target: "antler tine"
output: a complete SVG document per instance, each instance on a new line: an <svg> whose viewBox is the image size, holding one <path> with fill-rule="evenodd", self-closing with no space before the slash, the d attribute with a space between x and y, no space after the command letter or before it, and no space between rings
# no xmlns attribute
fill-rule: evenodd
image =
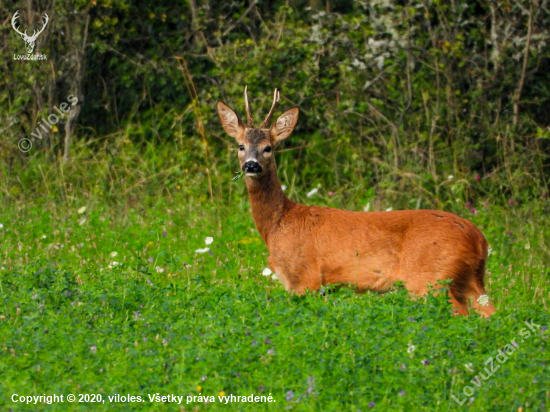
<svg viewBox="0 0 550 412"><path fill-rule="evenodd" d="M16 21L19 17L19 11L17 10L13 16L12 19L11 24L12 22L12 26L17 33L21 35L25 35L26 32L25 30L25 33L20 32L18 27L16 27Z"/></svg>
<svg viewBox="0 0 550 412"><path fill-rule="evenodd" d="M45 12L43 17L42 17L44 21L43 26L38 32L35 30L34 29L33 34L31 37L31 39L36 40L36 39L44 30L46 26L49 21L49 18L47 14Z"/></svg>
<svg viewBox="0 0 550 412"><path fill-rule="evenodd" d="M42 33L44 30L49 21L49 18L47 14L45 12L43 17L42 15L42 17L44 21L42 29L40 30L38 34Z"/></svg>
<svg viewBox="0 0 550 412"><path fill-rule="evenodd" d="M249 128L253 128L254 126L249 104L247 94L247 86L245 86L244 97L245 95L245 105L247 120L247 127Z"/></svg>
<svg viewBox="0 0 550 412"><path fill-rule="evenodd" d="M272 106L267 116L263 122L261 126L261 128L266 128L269 124L272 116L274 112L280 97L279 91L275 87L274 93L274 97Z"/></svg>

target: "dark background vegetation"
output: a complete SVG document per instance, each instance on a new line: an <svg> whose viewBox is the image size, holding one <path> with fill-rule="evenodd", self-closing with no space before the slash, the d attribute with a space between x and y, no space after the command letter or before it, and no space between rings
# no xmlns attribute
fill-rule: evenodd
<svg viewBox="0 0 550 412"><path fill-rule="evenodd" d="M100 194L124 201L143 194L166 195L179 186L203 192L205 198L224 199L230 173L236 169L234 142L223 133L214 109L216 100L222 100L244 114L243 89L247 84L256 120L266 115L275 86L282 91L279 112L298 104L302 114L294 136L280 148L281 175L297 188L317 184L327 191L344 194L353 187L365 192L364 201L388 197L398 207L411 207L402 200L404 192L420 207L445 207L445 202L472 202L473 208L490 198L493 203L525 202L547 196L550 173L548 154L550 143L550 4L548 0L500 1L266 1L260 0L219 2L207 0L165 1L94 0L90 1L8 1L1 4L0 157L0 197L17 202L48 184L58 183L46 198L67 200L68 192L76 190L83 196ZM36 141L28 154L18 151L17 142L34 131L40 118L49 114L72 93L80 98L78 109L58 124L58 131ZM24 43L9 24L15 10L20 10L22 28L38 28L44 11L51 17L47 29L39 37L34 52L47 54L47 61L13 61L13 54L24 54Z"/></svg>

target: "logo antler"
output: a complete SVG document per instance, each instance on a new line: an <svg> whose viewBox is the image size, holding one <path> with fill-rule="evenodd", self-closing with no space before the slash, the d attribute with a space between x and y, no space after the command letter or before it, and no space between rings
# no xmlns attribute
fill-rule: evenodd
<svg viewBox="0 0 550 412"><path fill-rule="evenodd" d="M32 36L28 36L26 32L21 32L16 25L16 21L19 16L19 11L16 11L11 20L12 26L15 31L22 37L25 42L25 46L28 54L31 54L33 51L36 39L44 30L49 20L48 14L44 13L43 20L43 27L37 32L35 29Z"/></svg>

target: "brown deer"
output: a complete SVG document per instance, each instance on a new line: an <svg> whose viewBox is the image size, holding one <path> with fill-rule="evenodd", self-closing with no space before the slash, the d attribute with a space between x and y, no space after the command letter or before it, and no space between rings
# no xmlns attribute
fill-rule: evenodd
<svg viewBox="0 0 550 412"><path fill-rule="evenodd" d="M469 221L450 213L437 210L412 210L381 212L357 212L298 204L288 199L282 190L273 153L276 146L291 134L298 120L299 109L295 107L283 113L270 128L269 125L279 99L279 92L275 89L272 107L260 127L254 127L245 87L246 126L232 109L221 101L217 102L217 109L224 131L237 140L239 162L246 181L254 222L269 251L268 265L287 290L301 295L307 290L317 290L324 284L345 283L354 285L357 291L386 291L396 280L404 281L408 290L417 296L428 293L428 283L435 286L438 280L453 280L449 291L454 313L468 315L468 299L472 299L473 307L486 318L496 311L486 295L484 287L485 264L488 253L488 244L482 233Z"/></svg>

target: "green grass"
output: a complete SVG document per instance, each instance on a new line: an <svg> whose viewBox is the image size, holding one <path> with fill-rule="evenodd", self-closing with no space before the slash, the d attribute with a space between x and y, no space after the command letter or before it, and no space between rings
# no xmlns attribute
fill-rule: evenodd
<svg viewBox="0 0 550 412"><path fill-rule="evenodd" d="M456 410L489 411L548 410L550 393L548 330L524 334L527 319L546 328L550 322L548 311L550 275L548 266L550 227L543 200L510 205L480 207L475 215L464 208L445 208L472 220L485 234L493 250L488 262L487 290L498 311L489 321L476 317L452 317L444 295L412 301L402 286L389 293L357 295L347 288L295 297L260 272L267 266L267 251L253 224L242 181L230 183L231 173L220 178L227 193L223 201L209 202L202 189L188 190L189 181L165 194L113 202L98 195L74 193L56 200L46 196L6 203L1 214L0 325L0 409L17 411L118 410L222 410L367 411ZM30 405L12 402L11 395L100 394L105 403L65 403ZM514 338L519 346L488 380L481 379L479 388L471 381L501 349ZM323 191L309 203L363 207L363 189L332 197ZM273 403L219 403L218 393L241 395L273 396ZM182 405L150 403L148 395L183 395ZM144 402L109 402L108 395L139 395ZM187 396L216 396L216 403L187 402ZM465 385L475 390L461 407L451 398L464 399ZM194 253L205 246L205 237L214 237L208 253ZM293 188L293 198L303 197L307 189ZM207 187L206 178L197 178L201 188Z"/></svg>

